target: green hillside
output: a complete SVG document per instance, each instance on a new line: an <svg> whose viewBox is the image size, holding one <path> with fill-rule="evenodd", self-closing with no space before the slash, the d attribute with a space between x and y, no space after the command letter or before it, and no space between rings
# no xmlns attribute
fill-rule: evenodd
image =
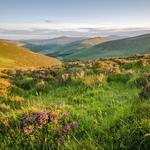
<svg viewBox="0 0 150 150"><path fill-rule="evenodd" d="M79 41L85 38L81 37L69 37L64 36L60 37L51 39L39 39L27 40L23 40L19 42L24 44L23 46L35 52L38 52L43 54L52 53L53 53L53 49L59 48L58 49L60 48L58 47L63 47L63 46L74 42Z"/></svg>
<svg viewBox="0 0 150 150"><path fill-rule="evenodd" d="M82 50L80 49L88 48L101 43L111 40L110 38L106 37L98 37L90 38L72 37L61 37L57 38L44 40L30 40L22 41L20 42L24 43L24 47L25 47L35 52L36 52L47 55L56 57L60 59L63 59L63 56L68 55L69 53L69 55L73 53Z"/></svg>
<svg viewBox="0 0 150 150"><path fill-rule="evenodd" d="M45 45L49 44L50 46L50 44L55 45L53 44L58 45L63 45L71 43L77 41L84 39L83 37L74 37L60 36L62 37L58 37L50 39L35 39L31 40L33 39L29 40L25 40L19 41L25 44L29 44L40 45Z"/></svg>
<svg viewBox="0 0 150 150"><path fill-rule="evenodd" d="M56 48L47 50L45 51L41 51L41 53L52 56L56 57L60 59L64 59L64 57L69 55L69 56L76 53L80 52L84 49L89 48L93 46L97 45L101 43L103 43L107 41L110 41L110 39L106 37L96 37L94 38L90 38L78 41L68 44L64 45L65 46L60 46Z"/></svg>
<svg viewBox="0 0 150 150"><path fill-rule="evenodd" d="M79 59L82 60L95 59L105 57L125 56L135 55L136 54L140 54L149 53L150 51L150 34L145 34L147 35L142 35L140 36L123 39L119 40L109 41L92 47L87 49L82 49L82 51L79 51L63 57L66 60L75 60Z"/></svg>
<svg viewBox="0 0 150 150"><path fill-rule="evenodd" d="M3 40L0 40L0 67L31 67L35 67L52 66L61 64L60 61L54 58L49 57L29 51L29 50L16 45Z"/></svg>

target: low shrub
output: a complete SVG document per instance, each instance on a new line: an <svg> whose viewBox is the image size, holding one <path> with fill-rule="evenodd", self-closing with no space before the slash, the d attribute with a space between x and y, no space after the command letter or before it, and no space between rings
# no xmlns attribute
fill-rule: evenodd
<svg viewBox="0 0 150 150"><path fill-rule="evenodd" d="M1 103L0 106L0 111L2 112L6 112L10 110L10 106L5 104L6 103Z"/></svg>
<svg viewBox="0 0 150 150"><path fill-rule="evenodd" d="M35 86L35 88L36 92L40 93L43 92L44 93L48 91L48 89L47 88L49 84L43 80L39 81L38 81Z"/></svg>
<svg viewBox="0 0 150 150"><path fill-rule="evenodd" d="M16 108L17 109L21 108L22 105L24 101L24 98L19 96L9 96L6 98L1 99L1 102L5 103L5 104L10 106L12 108Z"/></svg>
<svg viewBox="0 0 150 150"><path fill-rule="evenodd" d="M129 74L112 74L108 76L107 81L110 82L114 81L115 82L121 82L125 83L129 81L131 79L131 75Z"/></svg>
<svg viewBox="0 0 150 150"><path fill-rule="evenodd" d="M141 97L145 99L150 99L150 83L148 83L143 89L141 93L140 94Z"/></svg>
<svg viewBox="0 0 150 150"><path fill-rule="evenodd" d="M34 87L34 83L35 83L33 78L32 77L29 77L25 78L19 81L21 82L17 83L19 84L19 86L25 90L29 90L32 89L33 85Z"/></svg>
<svg viewBox="0 0 150 150"><path fill-rule="evenodd" d="M138 87L145 86L150 82L150 74L148 73L149 74L144 74L144 75L136 79L135 82Z"/></svg>

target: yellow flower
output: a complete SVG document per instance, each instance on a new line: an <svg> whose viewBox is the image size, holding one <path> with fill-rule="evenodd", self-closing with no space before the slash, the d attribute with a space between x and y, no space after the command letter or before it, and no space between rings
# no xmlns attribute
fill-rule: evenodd
<svg viewBox="0 0 150 150"><path fill-rule="evenodd" d="M0 103L0 111L3 111L1 112L6 111L10 109L10 106L5 104L6 103L2 103L1 105Z"/></svg>
<svg viewBox="0 0 150 150"><path fill-rule="evenodd" d="M3 97L4 95L4 97L8 95L11 85L9 81L6 79L0 78L0 96Z"/></svg>

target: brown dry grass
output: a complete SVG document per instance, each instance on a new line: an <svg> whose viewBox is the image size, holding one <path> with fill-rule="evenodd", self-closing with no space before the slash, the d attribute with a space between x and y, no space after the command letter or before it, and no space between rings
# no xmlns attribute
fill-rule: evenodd
<svg viewBox="0 0 150 150"><path fill-rule="evenodd" d="M19 67L48 67L60 65L61 63L60 61L54 58L45 56L29 51L29 50L22 47L20 47L14 44L7 42L3 40L0 40L0 67L2 68Z"/></svg>
<svg viewBox="0 0 150 150"><path fill-rule="evenodd" d="M86 47L91 47L102 43L105 42L109 41L111 39L104 37L95 37L97 38L92 38L85 40L82 42L80 43Z"/></svg>

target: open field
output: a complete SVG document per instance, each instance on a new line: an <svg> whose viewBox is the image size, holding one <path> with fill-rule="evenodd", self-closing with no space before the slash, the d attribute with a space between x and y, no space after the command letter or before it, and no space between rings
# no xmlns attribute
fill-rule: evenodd
<svg viewBox="0 0 150 150"><path fill-rule="evenodd" d="M143 56L139 56L124 58L100 59L102 60L72 62L66 63L61 67L56 68L44 68L31 70L17 69L4 69L0 71L0 146L2 150L9 149L19 150L28 149L45 150L54 149L79 150L83 149L88 150L97 150L101 149L112 150L124 149L133 150L148 150L150 147L150 68L150 55L145 55Z"/></svg>

